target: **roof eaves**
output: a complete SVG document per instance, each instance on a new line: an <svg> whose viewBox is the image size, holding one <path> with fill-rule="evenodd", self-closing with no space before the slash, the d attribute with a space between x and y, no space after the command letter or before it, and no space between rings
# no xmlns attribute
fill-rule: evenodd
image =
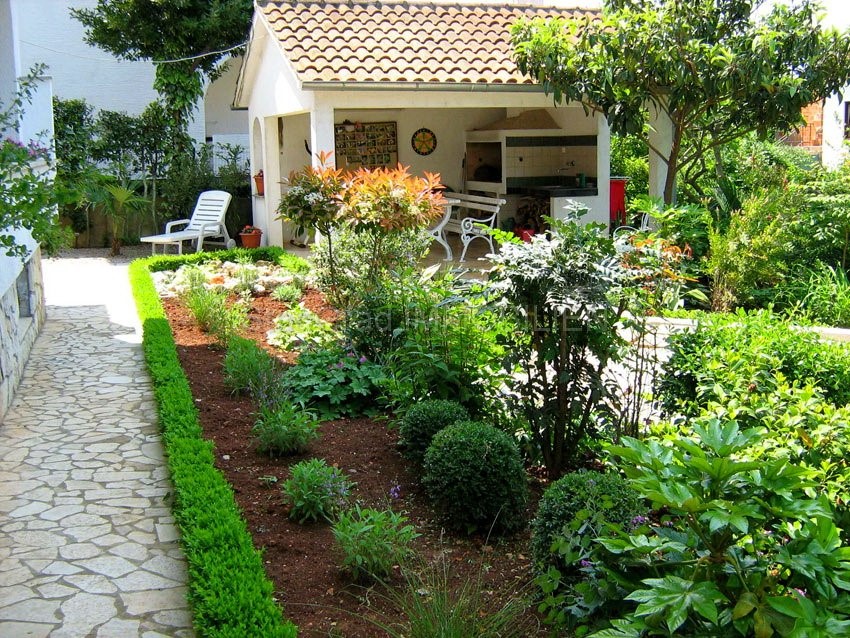
<svg viewBox="0 0 850 638"><path fill-rule="evenodd" d="M354 81L304 81L301 87L305 90L356 90L361 91L420 90L460 92L504 92L527 93L541 93L545 91L541 84L515 83L457 82L445 82L423 81L410 82L400 81Z"/></svg>

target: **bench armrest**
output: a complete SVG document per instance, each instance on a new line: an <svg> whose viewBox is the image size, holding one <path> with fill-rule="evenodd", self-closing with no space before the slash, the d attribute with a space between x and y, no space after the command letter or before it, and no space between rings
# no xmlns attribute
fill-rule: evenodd
<svg viewBox="0 0 850 638"><path fill-rule="evenodd" d="M486 234L487 231L476 226L485 226L491 229L495 227L495 221L498 213L494 213L485 219L484 217L480 218L470 216L462 219L460 223L462 234Z"/></svg>
<svg viewBox="0 0 850 638"><path fill-rule="evenodd" d="M189 224L191 219L183 219L179 220L176 220L166 223L165 233L167 234L171 233L174 226L184 224Z"/></svg>

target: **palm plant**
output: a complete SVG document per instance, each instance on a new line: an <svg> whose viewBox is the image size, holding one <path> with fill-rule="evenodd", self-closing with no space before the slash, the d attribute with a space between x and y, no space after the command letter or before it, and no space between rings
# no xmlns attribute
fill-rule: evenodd
<svg viewBox="0 0 850 638"><path fill-rule="evenodd" d="M139 211L150 205L149 199L137 194L139 183L123 177L120 181L113 177L104 175L102 179L92 180L88 188L87 198L90 207L99 210L111 220L111 256L120 255L121 241L127 216L131 213Z"/></svg>

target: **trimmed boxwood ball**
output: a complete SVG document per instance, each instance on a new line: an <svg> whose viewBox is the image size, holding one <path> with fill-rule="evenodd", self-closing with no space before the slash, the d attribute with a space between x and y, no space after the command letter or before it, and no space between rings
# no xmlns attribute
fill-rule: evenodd
<svg viewBox="0 0 850 638"><path fill-rule="evenodd" d="M399 428L400 441L404 449L404 454L409 458L421 462L435 434L446 427L460 421L469 420L469 415L465 407L454 401L447 400L429 399L420 401L414 404L400 421Z"/></svg>
<svg viewBox="0 0 850 638"><path fill-rule="evenodd" d="M492 528L495 533L509 533L524 527L528 492L526 476L518 447L509 435L488 424L472 421L462 421L446 427L435 435L425 455L422 482L430 498L445 516L449 526L469 532L478 531L488 532Z"/></svg>
<svg viewBox="0 0 850 638"><path fill-rule="evenodd" d="M636 518L647 515L647 506L636 491L631 488L626 480L616 473L602 473L595 471L579 471L564 476L550 485L542 496L536 518L532 521L532 551L535 567L544 572L550 565L563 569L558 555L551 552L551 546L557 536L572 533L565 529L582 509L592 514L601 513L605 521L618 524L628 528Z"/></svg>

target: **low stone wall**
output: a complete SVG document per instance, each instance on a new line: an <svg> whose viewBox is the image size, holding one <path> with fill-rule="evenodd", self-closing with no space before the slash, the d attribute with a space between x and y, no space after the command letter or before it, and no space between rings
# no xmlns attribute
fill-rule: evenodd
<svg viewBox="0 0 850 638"><path fill-rule="evenodd" d="M0 423L13 400L32 347L44 323L45 317L45 303L40 250L37 248L30 261L30 300L32 317L20 317L17 290L14 282L7 290L1 291L0 304Z"/></svg>

